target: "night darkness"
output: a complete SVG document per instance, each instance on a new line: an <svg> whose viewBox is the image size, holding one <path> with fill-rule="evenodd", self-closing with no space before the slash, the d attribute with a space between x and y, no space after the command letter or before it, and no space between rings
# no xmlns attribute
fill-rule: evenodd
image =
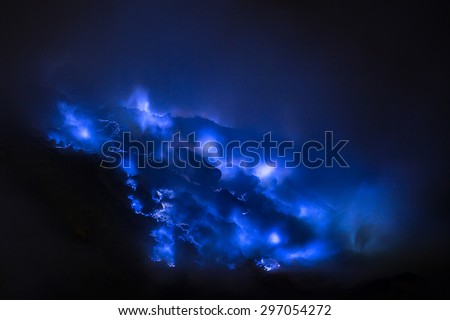
<svg viewBox="0 0 450 320"><path fill-rule="evenodd" d="M226 299L231 298L278 299L450 299L450 269L449 119L448 6L435 2L380 3L373 1L362 3L278 1L189 1L22 2L1 3L2 28L0 102L1 219L0 226L0 299ZM323 139L325 131L333 131L336 139L349 139L343 152L350 168L259 168L229 170L207 166L190 170L118 168L114 170L101 168L100 144L124 131L132 131L136 139L158 141L176 133L196 132L200 140L213 139L225 143L234 139L252 140L270 131L275 137L300 142Z"/></svg>

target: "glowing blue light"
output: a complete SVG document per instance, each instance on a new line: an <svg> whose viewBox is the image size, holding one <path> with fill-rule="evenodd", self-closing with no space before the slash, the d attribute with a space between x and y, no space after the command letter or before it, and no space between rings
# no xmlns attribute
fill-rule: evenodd
<svg viewBox="0 0 450 320"><path fill-rule="evenodd" d="M132 179L133 178L128 178L126 182L127 185L134 191L136 191L137 187L137 183L136 180Z"/></svg>
<svg viewBox="0 0 450 320"><path fill-rule="evenodd" d="M255 169L254 174L261 179L264 179L270 177L275 171L275 167L269 166L265 164L262 164Z"/></svg>
<svg viewBox="0 0 450 320"><path fill-rule="evenodd" d="M258 261L257 261L256 265L261 267L266 271L271 271L276 270L280 268L280 264L275 260L270 258L263 258Z"/></svg>
<svg viewBox="0 0 450 320"><path fill-rule="evenodd" d="M131 95L128 100L126 104L127 108L135 108L143 112L148 113L150 110L150 104L148 96L148 92L142 88L137 88Z"/></svg>
<svg viewBox="0 0 450 320"><path fill-rule="evenodd" d="M281 239L277 232L272 232L269 236L269 242L273 244L279 244L281 241Z"/></svg>
<svg viewBox="0 0 450 320"><path fill-rule="evenodd" d="M86 139L90 138L90 134L88 128L87 130L87 126L91 120L85 119L87 118L81 116L76 113L76 109L74 106L70 106L64 103L59 103L59 109L64 118L64 124L77 138Z"/></svg>
<svg viewBox="0 0 450 320"><path fill-rule="evenodd" d="M138 174L138 169L135 164L130 158L129 156L127 157L123 157L122 163L121 163L123 171L127 174L128 177L132 177Z"/></svg>
<svg viewBox="0 0 450 320"><path fill-rule="evenodd" d="M136 155L120 151L125 180L121 182L128 186L130 208L137 214L152 219L157 226L151 233L154 243L150 257L155 261L162 261L171 267L175 266L175 249L181 241L190 246L203 261L219 263L232 269L237 268L246 261L258 258L256 265L267 271L272 271L284 266L308 265L328 258L340 250L365 251L378 244L372 230L379 234L387 232L392 225L386 205L380 206L380 188L376 186L362 186L351 199L337 210L307 195L299 187L283 186L281 177L289 176L289 172L282 168L277 168L262 164L255 168L239 168L239 161L235 161L232 168L227 168L225 163L218 167L222 174L219 185L212 188L187 180L185 174L179 174L176 170L163 173L139 167ZM98 155L100 145L128 129L142 140L157 140L173 134L178 120L168 115L154 114L146 91L138 90L130 97L125 108L118 108L116 116L89 113L77 107L63 103L59 105L60 121L48 135L56 144L56 148L73 148ZM228 137L218 125L208 122L204 129L200 124L198 137L202 145L209 140L218 141L225 145ZM300 234L304 229L306 235Z"/></svg>
<svg viewBox="0 0 450 320"><path fill-rule="evenodd" d="M136 212L134 213L140 214L142 211L143 207L141 203L138 199L135 199L133 195L128 196L128 197L131 201L131 208Z"/></svg>
<svg viewBox="0 0 450 320"><path fill-rule="evenodd" d="M169 116L165 115L158 114L150 111L151 106L147 91L141 88L137 88L133 93L128 100L126 106L129 108L140 110L137 121L139 122L140 126L143 131L150 129L152 133L156 133L158 129L165 129L170 128L172 124L172 120Z"/></svg>
<svg viewBox="0 0 450 320"><path fill-rule="evenodd" d="M307 207L305 206L301 206L299 212L299 216L302 218L308 217L309 215L309 211Z"/></svg>
<svg viewBox="0 0 450 320"><path fill-rule="evenodd" d="M150 233L157 243L153 249L153 253L151 257L152 260L157 262L162 261L166 262L169 267L175 267L174 250L174 240L172 234L172 230L164 226Z"/></svg>
<svg viewBox="0 0 450 320"><path fill-rule="evenodd" d="M295 263L303 265L309 265L313 263L327 258L333 254L333 249L329 248L327 244L321 241L313 241L298 248L281 249L274 252L274 255L278 260L283 261L287 264L291 264Z"/></svg>
<svg viewBox="0 0 450 320"><path fill-rule="evenodd" d="M90 136L89 132L87 128L81 128L79 131L79 133L80 137L86 139L90 138Z"/></svg>

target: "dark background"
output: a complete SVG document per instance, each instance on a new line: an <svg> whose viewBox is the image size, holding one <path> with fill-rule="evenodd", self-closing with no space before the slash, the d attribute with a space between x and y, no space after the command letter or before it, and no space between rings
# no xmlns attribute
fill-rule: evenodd
<svg viewBox="0 0 450 320"><path fill-rule="evenodd" d="M383 3L372 1L362 3L277 1L176 1L38 2L4 1L1 5L1 71L0 75L1 147L0 298L156 298L210 297L303 298L449 298L448 253L449 232L448 99L449 80L448 4L436 2ZM62 158L45 143L45 129L59 99L81 102L89 107L117 103L138 86L149 88L153 110L180 115L203 115L228 126L264 132L275 128L278 134L304 140L322 134L324 130L335 130L340 136L351 140L355 166L365 168L357 173L362 180L390 174L403 204L400 212L405 231L400 248L381 258L343 257L338 262L339 276L333 274L333 266L321 266L328 272L306 270L293 274L267 275L251 265L238 272L219 270L169 270L153 266L143 254L141 234L145 234L146 223L128 214L129 208L107 190L112 177L103 177L90 157ZM307 174L312 187L328 184L330 193L342 184L339 177L320 172ZM343 276L341 270L368 270L355 279Z"/></svg>

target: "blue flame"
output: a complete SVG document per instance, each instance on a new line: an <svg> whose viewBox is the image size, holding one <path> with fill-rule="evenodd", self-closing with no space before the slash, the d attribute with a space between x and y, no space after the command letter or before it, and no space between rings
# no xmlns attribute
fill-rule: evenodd
<svg viewBox="0 0 450 320"><path fill-rule="evenodd" d="M393 231L393 225L388 206L381 204L382 190L377 186L363 186L355 193L350 202L339 208L326 204L294 184L290 177L291 173L285 169L261 165L252 169L238 167L228 168L224 165L218 167L223 177L213 186L202 183L202 179L191 175L198 174L169 169L161 171L140 167L134 154L122 152L123 160L121 170L125 177L124 183L129 189L128 199L131 210L140 215L153 219L157 226L150 233L154 243L150 256L153 261L163 262L171 267L182 264L183 253L178 250L180 242L197 253L191 259L203 264L221 264L233 269L248 260L256 261L256 265L267 271L277 270L284 266L309 265L327 259L344 250L360 252L378 247L377 235ZM125 131L131 131L144 141L151 140L155 141L192 124L198 131L202 145L212 138L225 144L233 138L226 133L232 130L200 119L173 118L169 115L160 115L152 112L146 91L135 91L126 104L126 108L115 108L110 112L94 114L85 111L81 108L63 103L59 104L60 120L48 136L58 148L76 148L85 152L98 154L103 143L118 136Z"/></svg>

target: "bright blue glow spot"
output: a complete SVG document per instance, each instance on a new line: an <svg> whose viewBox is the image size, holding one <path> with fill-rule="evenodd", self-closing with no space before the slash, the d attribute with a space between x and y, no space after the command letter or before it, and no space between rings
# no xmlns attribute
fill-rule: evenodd
<svg viewBox="0 0 450 320"><path fill-rule="evenodd" d="M90 121L84 117L81 116L76 113L76 108L68 105L62 102L59 106L60 111L64 118L64 125L68 127L73 133L76 136L83 139L86 139L90 137L89 130L86 128Z"/></svg>
<svg viewBox="0 0 450 320"><path fill-rule="evenodd" d="M90 138L90 136L89 132L87 128L81 128L79 132L80 137L84 139L86 139Z"/></svg>
<svg viewBox="0 0 450 320"><path fill-rule="evenodd" d="M277 232L272 232L269 236L269 242L273 244L279 244L281 241L281 239Z"/></svg>
<svg viewBox="0 0 450 320"><path fill-rule="evenodd" d="M280 264L274 259L268 258L263 258L258 261L257 261L256 265L261 267L266 271L271 271L276 270L280 268Z"/></svg>
<svg viewBox="0 0 450 320"><path fill-rule="evenodd" d="M274 167L269 166L265 164L262 164L255 169L254 174L261 179L269 178L275 171L276 168Z"/></svg>
<svg viewBox="0 0 450 320"><path fill-rule="evenodd" d="M139 200L135 199L133 195L131 195L127 197L131 200L131 204L130 205L133 210L138 214L142 213L143 206Z"/></svg>

